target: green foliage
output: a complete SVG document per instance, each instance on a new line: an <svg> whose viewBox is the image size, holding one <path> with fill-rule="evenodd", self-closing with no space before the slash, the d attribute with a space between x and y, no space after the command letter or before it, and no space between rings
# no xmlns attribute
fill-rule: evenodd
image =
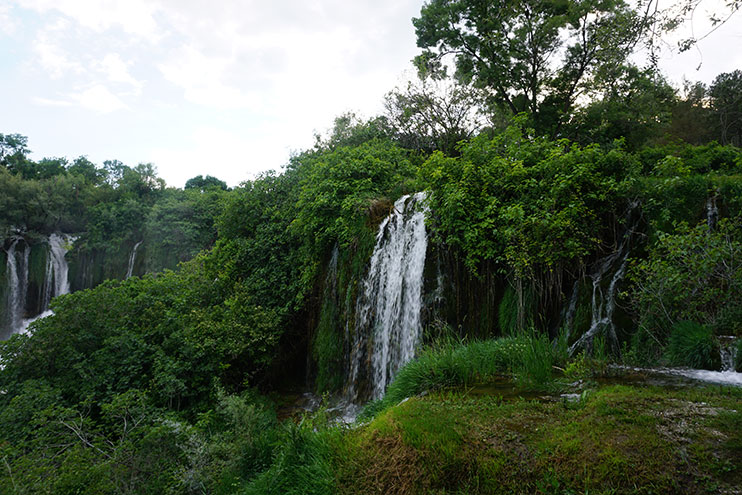
<svg viewBox="0 0 742 495"><path fill-rule="evenodd" d="M622 64L627 53L640 36L644 25L624 1L596 2L573 1L551 2L504 2L494 3L478 0L431 0L422 7L420 17L413 19L418 44L423 50L415 62L423 73L440 73L446 55L454 55L457 77L487 90L491 96L491 104L512 114L528 112L538 133L556 135L561 124L569 118L576 97L612 68Z"/></svg>
<svg viewBox="0 0 742 495"><path fill-rule="evenodd" d="M673 326L665 352L666 358L671 365L678 366L686 366L698 369L713 369L718 370L720 365L719 347L713 336L711 329L695 322L686 320L679 322Z"/></svg>
<svg viewBox="0 0 742 495"><path fill-rule="evenodd" d="M6 364L0 379L7 390L12 390L25 380L46 378L73 405L89 400L100 402L133 388L147 390L155 404L176 409L191 407L208 400L214 378L228 388L241 387L246 377L265 370L275 354L277 319L275 311L256 304L243 292L238 291L225 300L218 299L218 283L206 276L201 259L177 273L167 272L155 278L130 279L124 283L106 283L97 288L54 299L55 316L37 321L33 338L18 336L3 344L3 358Z"/></svg>
<svg viewBox="0 0 742 495"><path fill-rule="evenodd" d="M481 102L476 91L464 85L449 81L438 81L433 78L423 77L416 82L408 82L404 89L396 88L385 96L385 105L390 124L395 132L395 138L403 147L423 152L428 154L438 150L449 156L456 155L459 143L470 138L485 126L481 114Z"/></svg>
<svg viewBox="0 0 742 495"><path fill-rule="evenodd" d="M26 155L31 151L27 148L28 141L27 137L19 134L4 134L0 133L0 166L13 170L27 161Z"/></svg>
<svg viewBox="0 0 742 495"><path fill-rule="evenodd" d="M552 381L552 367L555 356L555 349L545 334L540 334L524 339L519 343L522 348L520 356L513 357L512 365L512 372L516 383L522 388L528 390L542 390L549 387Z"/></svg>
<svg viewBox="0 0 742 495"><path fill-rule="evenodd" d="M146 272L153 272L165 269L174 269L178 263L192 259L200 251L211 247L216 240L217 234L215 219L219 217L225 192L219 187L208 187L203 191L192 191L166 190L160 200L152 206L147 215L142 234L143 242L146 254Z"/></svg>
<svg viewBox="0 0 742 495"><path fill-rule="evenodd" d="M635 306L639 311L640 323L645 331L655 336L657 340L664 342L673 326L679 321L688 320L699 322L712 328L718 325L728 326L729 315L737 313L742 294L742 267L739 263L741 248L739 220L722 219L712 232L704 221L693 228L679 225L675 234L659 234L657 242L651 247L648 258L634 263L630 276L634 283L633 298Z"/></svg>
<svg viewBox="0 0 742 495"><path fill-rule="evenodd" d="M434 228L441 239L449 245L460 249L468 267L475 272L481 261L494 261L503 273L515 272L516 276L526 278L534 274L556 270L565 265L580 266L592 252L601 247L601 239L607 238L607 221L615 215L616 205L622 203L623 186L630 181L635 168L634 162L628 154L618 149L606 152L596 147L580 148L565 141L553 142L537 139L527 139L519 128L513 127L493 139L476 138L461 148L461 158L448 158L436 153L422 166L422 176L431 189L430 206L436 214Z"/></svg>
<svg viewBox="0 0 742 495"><path fill-rule="evenodd" d="M327 253L336 242L345 247L353 243L363 228L364 212L371 212L375 199L400 196L405 190L405 184L414 174L412 165L407 157L406 152L387 141L372 140L355 147L342 146L330 151L309 154L297 158L303 169L297 206L297 215L293 226L300 235L311 242L313 253Z"/></svg>
<svg viewBox="0 0 742 495"><path fill-rule="evenodd" d="M247 288L251 297L265 307L274 308L282 315L301 304L307 288L302 277L301 269L305 262L301 239L289 228L296 216L296 202L299 191L295 172L279 175L268 173L254 181L245 183L226 197L223 213L216 222L219 238L207 262L207 269L211 276L222 281L226 296L231 290L232 284L239 284Z"/></svg>
<svg viewBox="0 0 742 495"><path fill-rule="evenodd" d="M521 290L522 294L519 296L518 291L509 285L504 292L498 308L498 321L501 335L508 336L515 336L520 334L528 328L533 328L534 314L537 310L533 297L532 291L525 289Z"/></svg>
<svg viewBox="0 0 742 495"><path fill-rule="evenodd" d="M616 140L621 140L629 150L636 150L649 142L657 141L670 126L673 106L675 102L675 91L655 70L640 70L636 67L619 65L613 68L608 68L602 77L609 84L598 84L595 90L599 95L586 105L576 110L573 118L565 126L565 134L584 144L596 143L609 146Z"/></svg>
<svg viewBox="0 0 742 495"><path fill-rule="evenodd" d="M742 70L736 70L732 72L719 74L714 80L709 89L711 107L719 133L722 144L742 145Z"/></svg>
<svg viewBox="0 0 742 495"><path fill-rule="evenodd" d="M327 428L320 423L315 423L305 420L297 425L290 422L284 423L280 431L281 435L271 466L245 487L243 493L250 495L277 494L306 495L326 495L334 492L335 478L332 462L332 444L333 432L328 430L318 431L317 428Z"/></svg>
<svg viewBox="0 0 742 495"><path fill-rule="evenodd" d="M339 332L340 322L337 305L326 297L317 327L313 345L313 355L317 368L317 374L315 382L317 392L330 392L339 390L343 383L344 378L343 361L343 335Z"/></svg>
<svg viewBox="0 0 742 495"><path fill-rule="evenodd" d="M215 188L220 189L225 191L228 190L227 184L223 181L210 175L203 177L201 174L186 181L184 188L186 190L195 189L203 193L210 189Z"/></svg>

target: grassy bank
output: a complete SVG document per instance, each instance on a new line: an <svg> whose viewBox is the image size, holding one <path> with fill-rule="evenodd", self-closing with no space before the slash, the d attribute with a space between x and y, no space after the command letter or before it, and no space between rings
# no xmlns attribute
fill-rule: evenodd
<svg viewBox="0 0 742 495"><path fill-rule="evenodd" d="M736 493L742 482L742 411L740 407L742 392L738 389L672 390L613 386L585 394L578 401L503 401L499 396L473 397L463 392L444 392L410 399L381 413L371 423L340 436L334 452L337 492L349 494L378 493L401 494L427 493L444 494L500 493L599 494Z"/></svg>

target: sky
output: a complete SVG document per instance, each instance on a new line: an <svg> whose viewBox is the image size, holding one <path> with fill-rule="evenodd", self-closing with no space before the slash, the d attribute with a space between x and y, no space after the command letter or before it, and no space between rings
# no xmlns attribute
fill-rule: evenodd
<svg viewBox="0 0 742 495"><path fill-rule="evenodd" d="M367 118L383 112L383 95L413 75L410 60L418 53L411 18L418 16L424 0L0 0L0 134L18 133L28 137L31 158L84 156L96 163L115 158L130 166L152 162L169 186L182 187L186 180L197 175L213 175L234 186L269 169L280 170L292 154L312 146L315 134L327 132L336 117L349 110ZM685 79L710 83L717 74L742 68L742 13L738 13L694 49L681 55L672 49L676 40L670 37L660 65L676 87ZM708 31L705 11L720 12L721 0L703 0L693 26L697 36ZM691 25L674 38L687 36Z"/></svg>

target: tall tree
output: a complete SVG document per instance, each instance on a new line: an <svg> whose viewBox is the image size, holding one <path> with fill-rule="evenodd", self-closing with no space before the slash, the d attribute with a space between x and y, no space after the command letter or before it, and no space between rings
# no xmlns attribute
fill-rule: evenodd
<svg viewBox="0 0 742 495"><path fill-rule="evenodd" d="M188 180L185 184L184 189L188 190L193 189L201 191L199 192L204 192L212 188L217 188L225 191L228 190L227 184L223 181L208 174L205 178L203 175L198 175Z"/></svg>
<svg viewBox="0 0 742 495"><path fill-rule="evenodd" d="M711 109L720 133L721 144L732 144L736 146L742 146L742 70L736 70L730 73L723 73L716 77L709 90Z"/></svg>
<svg viewBox="0 0 742 495"><path fill-rule="evenodd" d="M459 84L449 79L441 80L430 77L421 77L417 82L409 81L405 88L396 88L385 96L386 115L395 133L395 138L406 148L424 150L428 152L439 150L450 156L456 154L456 147L460 141L468 139L484 128L487 123L482 115L479 95L473 88Z"/></svg>
<svg viewBox="0 0 742 495"><path fill-rule="evenodd" d="M558 135L562 124L570 114L577 99L601 73L602 68L618 65L633 48L639 39L644 26L641 17L622 0L430 0L422 8L420 17L413 19L418 45L424 51L415 59L418 67L425 71L439 71L445 67L445 58L453 56L458 77L486 91L490 104L513 114L524 112L531 117L534 128L541 134Z"/></svg>

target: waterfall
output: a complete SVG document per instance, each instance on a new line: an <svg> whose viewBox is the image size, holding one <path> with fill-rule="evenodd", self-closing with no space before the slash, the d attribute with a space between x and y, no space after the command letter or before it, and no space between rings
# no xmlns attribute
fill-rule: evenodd
<svg viewBox="0 0 742 495"><path fill-rule="evenodd" d="M573 354L577 348L584 346L587 350L591 350L594 337L603 331L606 335L608 343L618 350L618 341L613 316L618 283L623 279L628 263L628 258L631 248L630 242L639 219L633 221L631 225L624 233L618 249L598 262L594 271L590 276L593 283L591 304L592 308L590 328L569 349L569 353ZM610 273L611 269L615 269L605 292L603 288L603 282L606 276ZM632 204L627 214L627 222L638 205Z"/></svg>
<svg viewBox="0 0 742 495"><path fill-rule="evenodd" d="M737 355L737 338L734 336L719 336L721 367L721 372L733 372L735 371Z"/></svg>
<svg viewBox="0 0 742 495"><path fill-rule="evenodd" d="M74 241L75 237L57 233L52 233L47 240L48 247L43 285L41 291L41 313L37 315L26 315L26 308L28 286L29 256L31 248L25 240L21 237L13 239L7 252L6 272L7 280L7 293L6 310L7 320L3 326L3 332L0 338L6 339L15 333L21 333L25 332L29 324L37 319L52 314L48 309L51 298L71 292L68 277L68 267L65 257L69 244Z"/></svg>
<svg viewBox="0 0 742 495"><path fill-rule="evenodd" d="M620 250L608 256L599 262L597 269L590 276L593 282L592 299L591 325L588 331L579 338L570 348L570 355L578 348L583 345L589 349L593 339L599 332L604 331L612 344L617 344L617 338L613 321L613 314L615 307L615 300L617 284L623 278L627 265L629 250L625 243L621 245ZM603 279L610 269L618 260L618 266L611 279L605 295L602 286Z"/></svg>
<svg viewBox="0 0 742 495"><path fill-rule="evenodd" d="M8 294L6 303L7 325L3 333L2 338L7 338L21 327L24 315L28 284L28 262L30 249L22 238L17 238L12 240L11 244L6 253L7 257L6 266L7 286ZM22 243L22 251L20 251L20 262L18 259L18 243Z"/></svg>
<svg viewBox="0 0 742 495"><path fill-rule="evenodd" d="M566 338L568 341L571 334L577 307L579 291L579 280L576 280L572 289L568 305L563 312L563 328L566 329Z"/></svg>
<svg viewBox="0 0 742 495"><path fill-rule="evenodd" d="M395 202L392 212L380 225L368 272L360 287L356 305L354 340L349 361L349 377L348 395L351 400L357 401L361 392L358 387L364 385L369 395L375 399L382 397L388 384L399 369L413 357L421 334L421 320L423 273L427 244L425 225L425 193L418 193L412 196L406 195Z"/></svg>
<svg viewBox="0 0 742 495"><path fill-rule="evenodd" d="M716 195L708 198L706 203L707 225L709 231L713 231L715 228L718 221L718 208L716 202Z"/></svg>
<svg viewBox="0 0 742 495"><path fill-rule="evenodd" d="M137 251L139 247L143 241L140 241L135 244L129 259L127 271L125 278L126 279L130 278L133 274L133 272Z"/></svg>
<svg viewBox="0 0 742 495"><path fill-rule="evenodd" d="M63 234L53 233L48 238L49 251L48 251L44 286L42 294L44 299L42 306L43 311L47 310L50 302L52 298L70 292L70 286L68 278L68 265L65 258L68 248L69 243L73 242L74 238Z"/></svg>

